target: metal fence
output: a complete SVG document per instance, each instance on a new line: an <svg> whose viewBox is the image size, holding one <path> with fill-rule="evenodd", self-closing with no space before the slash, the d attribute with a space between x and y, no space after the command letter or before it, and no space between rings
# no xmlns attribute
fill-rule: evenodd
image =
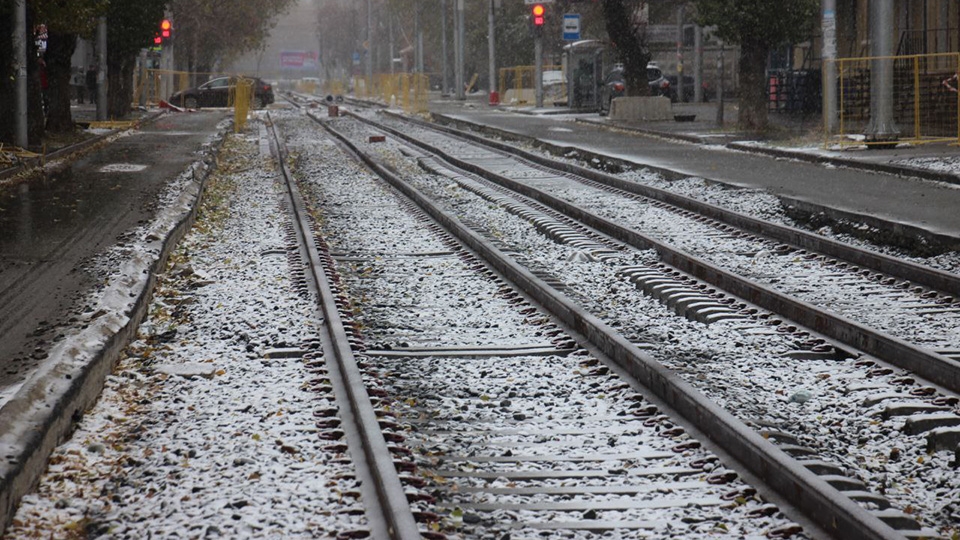
<svg viewBox="0 0 960 540"><path fill-rule="evenodd" d="M498 90L500 98L503 102L513 104L523 104L535 101L535 66L517 66L499 69ZM564 76L562 66L556 65L543 66L543 73L559 74L559 78L552 79L545 75L544 83L545 101L565 101L567 97L566 77Z"/></svg>
<svg viewBox="0 0 960 540"><path fill-rule="evenodd" d="M139 73L135 79L134 92L134 103L140 103L151 106L156 105L161 101L166 101L173 93L190 88L192 79L190 72L153 69L144 70L145 75L141 77Z"/></svg>
<svg viewBox="0 0 960 540"><path fill-rule="evenodd" d="M950 141L960 143L960 93L954 92L942 84L960 71L960 53L937 54L884 57L845 58L836 60L838 92L838 126L835 132L825 129L826 144L853 145L866 144L863 136L871 120L872 69L876 62L890 62L893 66L893 118L899 133L898 141L917 144ZM958 81L954 80L950 85L957 89ZM825 117L825 126L831 125Z"/></svg>
<svg viewBox="0 0 960 540"><path fill-rule="evenodd" d="M359 76L352 78L352 93L359 98L368 99L378 99L392 107L402 107L405 112L412 113L425 113L428 109L428 95L430 80L430 74L414 74L403 73L399 74L382 74L374 75L371 79Z"/></svg>

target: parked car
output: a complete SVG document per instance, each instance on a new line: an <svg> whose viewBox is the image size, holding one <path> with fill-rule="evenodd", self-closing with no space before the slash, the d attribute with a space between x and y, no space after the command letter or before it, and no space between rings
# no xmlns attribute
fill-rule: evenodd
<svg viewBox="0 0 960 540"><path fill-rule="evenodd" d="M599 90L599 114L604 117L609 113L613 99L626 95L626 86L623 74L623 67L618 65L604 77ZM662 70L654 64L647 64L647 71L648 84L651 96L670 96L670 83L663 75Z"/></svg>
<svg viewBox="0 0 960 540"><path fill-rule="evenodd" d="M237 77L219 77L206 82L197 87L174 93L169 100L171 104L186 108L195 109L203 107L224 107L228 106L230 91L230 87L236 85ZM254 98L253 103L255 108L261 108L274 102L273 87L259 78L254 78Z"/></svg>
<svg viewBox="0 0 960 540"><path fill-rule="evenodd" d="M683 78L684 83L683 92L683 102L692 102L694 99L694 76L684 75ZM668 97L670 97L672 102L678 102L678 97L677 75L670 75L666 77L670 84L671 91ZM708 102L715 97L712 89L706 81L702 82L704 102Z"/></svg>

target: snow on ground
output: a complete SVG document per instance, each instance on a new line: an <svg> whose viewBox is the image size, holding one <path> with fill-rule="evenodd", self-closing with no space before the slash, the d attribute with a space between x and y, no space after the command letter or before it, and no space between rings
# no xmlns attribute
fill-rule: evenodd
<svg viewBox="0 0 960 540"><path fill-rule="evenodd" d="M91 536L109 538L207 538L211 537L314 538L365 528L364 517L345 514L344 509L362 510L361 504L346 494L356 489L351 465L325 449L314 426L313 409L333 405L333 397L316 394L306 386L311 377L300 359L274 358L266 354L270 349L297 346L316 331L307 320L313 308L292 290L273 172L266 161L258 159L256 141L234 136L221 157L221 173L212 177L198 222L174 254L157 288L147 321L108 381L100 401L87 413L71 439L56 450L36 493L26 496L5 538L52 538Z"/></svg>
<svg viewBox="0 0 960 540"><path fill-rule="evenodd" d="M762 537L766 531L790 524L781 514L758 518L747 517L763 503L750 497L734 507L717 502L716 496L745 487L738 482L711 487L703 482L704 474L684 475L682 488L670 475L655 475L650 479L627 475L592 479L595 485L643 485L657 495L510 496L458 493L449 484L495 487L584 484L591 480L551 479L524 481L465 479L438 480L430 469L489 470L582 470L682 466L710 456L700 448L678 453L670 449L681 442L623 416L634 392L616 376L590 378L581 364L589 356L560 356L497 358L380 358L367 351L393 401L389 408L414 426L405 434L422 468L420 473L433 484L445 516L455 504L573 502L579 498L610 503L627 499L678 503L632 509L598 511L601 520L650 521L650 532L609 531L604 538L634 538L641 534L657 538ZM329 141L316 140L318 128L305 118L281 119L305 194L324 202L319 221L334 253L368 346L386 349L399 347L551 345L545 330L549 320L509 301L495 280L469 270L470 264L453 255L428 225L398 204L398 197L379 180L336 155ZM452 532L451 538L540 538L542 531L527 529L509 531L509 525L532 521L579 521L579 512L506 509L479 512L465 509L462 528L447 519L442 532ZM505 451L525 455L600 456L647 455L651 460L613 457L603 462L523 462L515 464L445 461L456 456L506 456ZM484 211L501 212L487 203L474 204L463 200L477 214L472 221L484 222ZM556 530L555 537L590 538L592 533ZM376 149L389 154L392 143L377 143ZM498 231L502 222L498 215L488 222ZM448 179L432 187L445 191ZM361 128L354 140L366 139ZM350 129L345 123L337 123L336 129ZM396 162L406 174L409 165Z"/></svg>
<svg viewBox="0 0 960 540"><path fill-rule="evenodd" d="M875 492L883 493L897 505L948 536L957 532L956 521L960 516L960 483L949 463L953 460L952 452L927 453L924 437L903 433L904 416L883 420L878 409L864 406L865 395L902 391L895 381L904 374L899 369L886 376L865 379L866 370L853 359L794 360L781 355L796 346L790 335L746 326L738 321L702 325L679 317L616 275L619 268L658 262L653 252L626 251L599 263L578 256L578 249L546 239L533 225L448 180L423 173L414 160L407 159L391 139L373 146L365 144L367 129L343 122L337 125L362 147L379 154L418 188L466 223L480 223L506 248L524 256L532 268L558 277L586 308L620 330L631 341L650 344L650 354L744 421L758 426L773 425L798 436L802 444L818 450L822 456L846 468ZM861 383L867 388L866 393L849 389Z"/></svg>

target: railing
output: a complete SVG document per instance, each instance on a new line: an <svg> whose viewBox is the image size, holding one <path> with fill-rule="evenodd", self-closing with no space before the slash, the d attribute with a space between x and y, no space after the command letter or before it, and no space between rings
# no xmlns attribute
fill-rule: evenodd
<svg viewBox="0 0 960 540"><path fill-rule="evenodd" d="M960 94L951 91L942 83L960 71L960 53L943 53L939 54L836 59L837 72L838 128L834 133L825 128L826 144L837 144L841 146L866 144L863 135L871 119L871 94L876 90L872 87L871 72L875 61L891 62L893 66L893 119L899 132L898 141L916 144L947 141L960 143ZM953 81L950 86L957 87L957 81ZM879 142L875 144L889 144L889 142ZM825 69L830 66L825 62Z"/></svg>
<svg viewBox="0 0 960 540"><path fill-rule="evenodd" d="M403 74L382 74L374 75L371 80L366 77L357 76L352 79L352 92L356 97L366 99L378 99L390 106L402 107L405 112L412 113L425 113L428 109L428 97L430 74Z"/></svg>

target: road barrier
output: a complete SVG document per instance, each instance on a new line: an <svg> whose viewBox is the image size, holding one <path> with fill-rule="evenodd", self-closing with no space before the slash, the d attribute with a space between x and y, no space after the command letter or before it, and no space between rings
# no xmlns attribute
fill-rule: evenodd
<svg viewBox="0 0 960 540"><path fill-rule="evenodd" d="M230 95L228 105L234 107L234 131L239 132L244 129L254 96L254 79L237 78L236 84L230 87Z"/></svg>
<svg viewBox="0 0 960 540"><path fill-rule="evenodd" d="M871 144L890 145L890 141L867 143L864 136L871 120L872 68L878 62L891 62L893 66L893 118L899 134L898 141L916 144L936 142L954 142L960 144L960 94L943 85L960 71L960 53L935 54L883 57L844 58L835 60L838 89L838 121L836 130L825 129L825 145L845 146ZM948 82L956 89L960 82L955 79ZM824 126L830 125L825 116ZM824 112L829 109L824 103ZM826 59L824 67L829 69Z"/></svg>

